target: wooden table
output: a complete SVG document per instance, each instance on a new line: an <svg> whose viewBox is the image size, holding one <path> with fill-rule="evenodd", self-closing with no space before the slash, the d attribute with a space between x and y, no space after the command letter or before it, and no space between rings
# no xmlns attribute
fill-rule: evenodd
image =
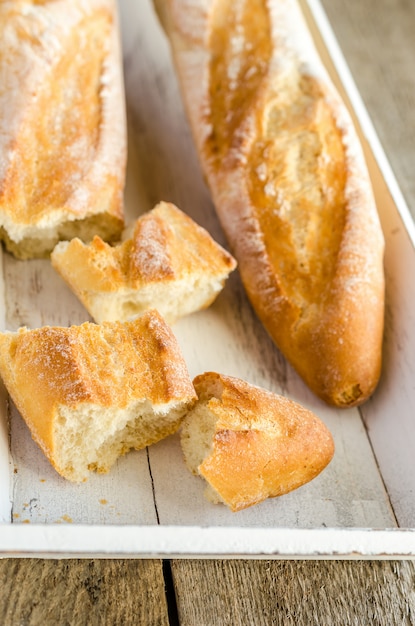
<svg viewBox="0 0 415 626"><path fill-rule="evenodd" d="M0 622L1 626L28 625L79 625L180 624L184 626L299 624L333 625L366 624L390 625L415 623L415 569L412 561L308 561L174 560L167 562L156 560L5 560L0 561ZM411 211L415 216L415 71L415 4L404 0L322 0Z"/></svg>

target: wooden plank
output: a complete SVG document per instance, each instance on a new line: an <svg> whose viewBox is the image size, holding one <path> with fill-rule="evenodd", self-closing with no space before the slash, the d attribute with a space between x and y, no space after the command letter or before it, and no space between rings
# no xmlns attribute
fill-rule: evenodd
<svg viewBox="0 0 415 626"><path fill-rule="evenodd" d="M360 93L368 109L373 123L380 138L410 209L415 218L415 178L413 174L415 135L415 49L414 39L415 25L415 3L402 0L321 0L337 37Z"/></svg>
<svg viewBox="0 0 415 626"><path fill-rule="evenodd" d="M53 626L57 625L86 626L123 626L135 624L157 626L169 626L168 611L164 585L162 562L149 560L66 560L46 561L38 559L17 560L11 559L0 560L0 625L5 626Z"/></svg>
<svg viewBox="0 0 415 626"><path fill-rule="evenodd" d="M412 562L306 561L193 561L174 561L172 568L177 598L177 608L181 626L245 626L252 624L256 626L329 625L353 626L358 624L395 625L410 624L415 612L415 595L413 591L414 566Z"/></svg>

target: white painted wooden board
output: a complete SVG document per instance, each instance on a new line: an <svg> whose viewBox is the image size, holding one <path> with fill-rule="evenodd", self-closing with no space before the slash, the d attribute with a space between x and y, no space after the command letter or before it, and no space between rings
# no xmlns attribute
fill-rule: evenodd
<svg viewBox="0 0 415 626"><path fill-rule="evenodd" d="M185 469L177 436L121 458L108 475L93 476L83 485L70 484L56 474L35 444L15 408L0 395L0 554L85 555L91 554L204 556L217 554L232 556L347 556L355 552L361 556L415 556L414 534L396 530L397 526L415 528L415 506L411 499L415 486L412 469L412 453L415 443L415 387L412 373L415 369L415 327L411 305L415 298L415 250L411 235L413 226L383 154L337 50L317 0L308 2L322 29L361 125L386 240L387 306L384 372L377 393L362 409L337 410L324 405L305 386L267 336L248 303L236 271L215 303L206 311L185 318L173 326L192 376L210 369L231 374L290 397L315 411L329 427L335 439L336 453L331 465L315 480L292 493L235 514L204 499L202 482ZM172 201L212 233L221 244L226 244L202 177L182 105L168 47L149 0L120 0L129 129L129 155L126 206L129 222L161 200ZM78 324L90 318L47 261L18 261L3 253L4 303L4 327L13 331L20 326L63 325ZM255 543L248 529L255 528ZM395 531L378 534L385 528Z"/></svg>

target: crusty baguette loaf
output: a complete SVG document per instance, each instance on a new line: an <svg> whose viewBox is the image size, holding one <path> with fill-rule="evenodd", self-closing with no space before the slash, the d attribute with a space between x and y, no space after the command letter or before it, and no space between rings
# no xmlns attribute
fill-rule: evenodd
<svg viewBox="0 0 415 626"><path fill-rule="evenodd" d="M244 0L217 2L210 0L155 0L156 8L169 39L196 145L217 212L240 270L246 291L257 313L277 345L316 394L329 403L344 407L363 403L375 389L380 375L384 309L383 238L363 153L349 115L322 64L296 0Z"/></svg>
<svg viewBox="0 0 415 626"><path fill-rule="evenodd" d="M51 254L51 263L71 288L97 323L131 319L149 309L157 309L167 322L172 323L184 316L209 306L221 291L227 278L236 265L234 258L214 241L206 230L200 227L189 217L172 204L162 202L152 210L140 217L133 226L132 236L115 246L110 246L96 236L88 246L76 238L69 242L60 242Z"/></svg>
<svg viewBox="0 0 415 626"><path fill-rule="evenodd" d="M311 412L293 401L232 377L209 372L195 378L193 382L198 396L198 401L185 417L181 432L181 442L186 464L193 473L202 477L208 484L206 495L214 502L223 502L234 512L258 503L270 497L280 496L305 484L317 476L330 462L334 453L333 438L323 422Z"/></svg>
<svg viewBox="0 0 415 626"><path fill-rule="evenodd" d="M131 449L140 449L169 435L177 430L185 413L196 397L185 363L174 335L158 313L153 311L130 323L107 323L101 326L89 323L67 328L47 327L31 330L21 329L15 333L0 333L0 374L10 395L28 426L33 437L58 472L68 480L78 482L86 479L90 470L107 472L118 457Z"/></svg>
<svg viewBox="0 0 415 626"><path fill-rule="evenodd" d="M0 238L11 252L21 258L47 256L59 239L78 237L89 241L95 233L107 240L118 239L123 226L123 195L126 155L126 131L123 81L117 16L115 0L56 0L52 2L0 1L0 155Z"/></svg>

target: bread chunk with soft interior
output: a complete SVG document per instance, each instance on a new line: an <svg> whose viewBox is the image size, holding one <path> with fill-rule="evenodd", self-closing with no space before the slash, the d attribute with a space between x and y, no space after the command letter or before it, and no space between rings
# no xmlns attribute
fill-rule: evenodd
<svg viewBox="0 0 415 626"><path fill-rule="evenodd" d="M44 327L32 330L22 329L14 333L0 333L0 374L11 397L28 426L33 437L58 472L66 479L77 482L85 480L90 471L107 472L119 456L133 449L141 449L175 432L179 427L184 415L197 398L177 341L169 326L156 311L150 311L133 322L96 324L90 323L68 327Z"/></svg>
<svg viewBox="0 0 415 626"><path fill-rule="evenodd" d="M192 473L202 477L207 483L206 494L209 500L226 504L233 511L239 511L269 498L283 495L303 485L316 477L330 462L334 453L334 443L331 433L322 421L309 410L291 400L233 377L209 372L196 377L193 382L199 400L185 417L181 431L181 444L186 464Z"/></svg>
<svg viewBox="0 0 415 626"><path fill-rule="evenodd" d="M47 256L59 240L77 236L88 242L96 234L109 241L118 240L124 225L123 202L126 162L126 117L118 18L115 0L97 0L91 3L80 0L57 0L53 2L0 2L0 70L2 87L0 96L0 238L11 253L22 259Z"/></svg>
<svg viewBox="0 0 415 626"><path fill-rule="evenodd" d="M118 245L110 246L97 236L88 246L78 238L58 244L51 255L52 264L86 308L96 322L132 319L150 308L156 308L170 324L189 314L207 307L212 303L223 288L228 277L237 265L232 256L212 239L209 233L171 203L161 202L156 207L139 218L128 230L133 233Z"/></svg>

